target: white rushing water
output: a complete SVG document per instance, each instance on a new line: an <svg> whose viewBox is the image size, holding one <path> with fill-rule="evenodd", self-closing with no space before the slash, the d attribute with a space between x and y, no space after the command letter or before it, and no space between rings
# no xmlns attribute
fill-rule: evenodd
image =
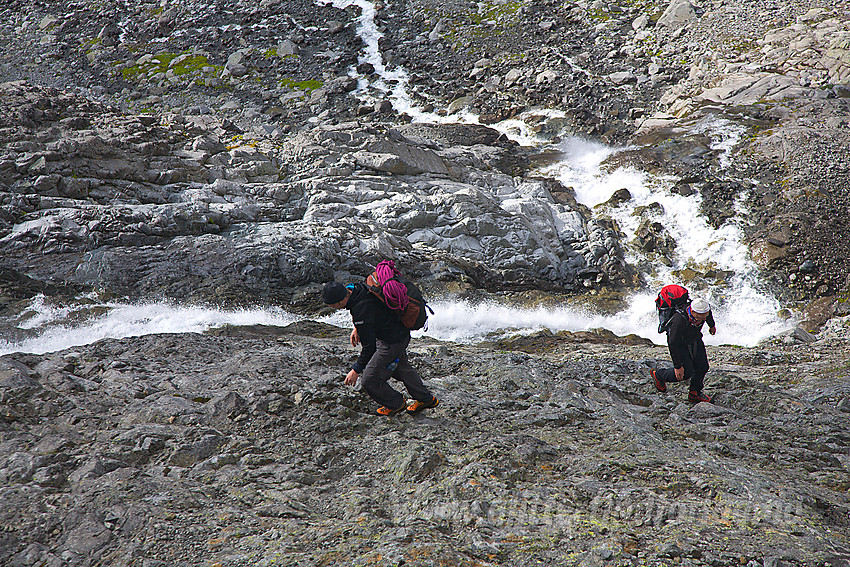
<svg viewBox="0 0 850 567"><path fill-rule="evenodd" d="M788 329L791 324L778 318L779 303L760 288L755 267L748 256L736 218L715 230L700 213L699 195L685 197L670 191L675 179L655 177L626 167L604 172L600 165L618 149L568 135L556 148L564 158L540 172L574 188L578 201L592 208L607 201L615 191L626 187L633 196L629 201L604 212L616 221L629 242L641 222L634 209L657 202L664 208L658 218L678 243L673 266L654 265L654 272L643 275L653 290L667 283L680 283L672 273L686 267L711 268L733 274L727 283L699 292L712 303L718 330L717 336L706 336L706 343L750 346ZM242 325L256 324L287 325L301 318L277 308L229 311L164 303L106 303L97 309L57 307L39 296L16 324L29 338L13 340L0 338L0 354L18 351L44 353L86 344L105 338L120 338L156 333L200 332L227 324ZM431 303L436 313L429 321L428 335L439 339L463 342L477 341L493 333L531 332L542 329L576 331L603 327L621 335L633 333L661 343L665 337L657 334L653 291L633 295L616 315L600 315L569 307L554 309L520 309L492 303L471 304L457 301L438 301ZM352 69L350 74L358 79L358 96L368 101L383 97L391 101L396 111L421 122L477 122L477 117L467 112L445 117L422 111L411 98L407 71L387 68L377 45L381 35L374 21L375 5L367 0L316 0L343 9L354 6L360 9L356 30L366 45L359 62L372 64L378 78L370 82ZM722 152L721 163L729 163L728 155L743 130L720 119L696 126L713 140L713 148ZM541 145L520 117L493 126L523 145ZM346 310L323 321L347 327L351 324ZM558 110L539 110L535 113L558 117ZM637 264L637 253L631 250L626 259ZM746 214L739 205L738 215Z"/></svg>
<svg viewBox="0 0 850 567"><path fill-rule="evenodd" d="M225 325L267 325L284 326L304 318L279 309L251 309L228 311L211 308L183 306L167 303L110 303L102 305L103 313L91 316L91 304L82 315L80 309L51 307L40 295L33 302L28 314L19 322L19 328L31 331L32 337L16 341L0 339L0 355L16 352L47 353L88 344L107 338L122 338L162 333L202 332ZM663 336L655 332L657 323L652 294L636 295L623 311L615 315L600 315L569 307L554 309L520 309L492 303L471 304L457 301L436 301L431 304L436 314L429 319L428 331L414 331L414 336L425 335L443 340L462 342L475 342L493 333L497 335L532 332L540 329L575 331L606 328L619 335L634 333L660 343ZM780 331L779 323L754 326L736 311L738 305L728 303L713 310L719 326L717 336L706 336L706 344L733 344L749 346ZM320 320L346 328L352 327L348 311L343 310ZM769 303L761 307L765 310L773 308Z"/></svg>
<svg viewBox="0 0 850 567"><path fill-rule="evenodd" d="M699 195L683 196L672 191L674 179L660 178L629 168L619 168L610 172L601 171L602 162L617 150L598 143L572 137L562 142L559 149L564 153L564 159L546 169L545 173L558 179L565 185L574 187L578 201L592 208L607 202L618 189L627 188L632 199L606 210L607 214L616 221L627 242L634 238L642 218L634 212L651 204L660 204L662 211L654 219L664 225L677 244L673 265L668 267L659 262L654 263L652 272L642 274L652 290L656 290L668 283L683 283L674 274L691 266L698 271L713 270L732 274L729 279L691 295L700 295L711 303L718 326L717 336L705 338L708 344L731 344L751 346L766 338L788 330L792 322L779 318L780 303L759 285L757 268L749 256L739 224L745 211L739 210L737 215L715 230L701 213ZM597 326L648 336L658 343L659 337L644 327L655 327L654 292L631 297L627 308L613 320ZM716 121L711 132L718 148L733 147L727 138L739 135L740 131L728 123ZM635 250L627 248L627 260L634 265L640 259ZM629 318L629 325L618 322L622 318Z"/></svg>
<svg viewBox="0 0 850 567"><path fill-rule="evenodd" d="M653 290L669 283L682 283L672 273L687 267L719 270L733 274L728 282L700 292L712 305L719 321L718 334L706 342L750 345L788 329L791 324L778 318L779 303L759 286L756 267L749 257L738 222L745 214L742 205L737 204L737 217L715 230L700 212L700 196L680 196L670 190L676 179L654 177L627 167L603 172L600 165L618 149L576 137L569 137L557 147L564 159L541 172L575 189L577 200L591 208L608 201L615 191L626 187L633 198L607 213L615 219L629 242L633 239L641 220L634 210L654 203L662 204L663 212L658 218L677 243L676 257L671 268L658 263L655 273L642 274ZM472 338L481 334L480 329L547 327L554 330L575 330L602 326L616 332L650 336L646 329L655 327L654 294L640 294L631 298L627 307L615 317L599 317L569 310L554 312L517 312L498 307L452 305L448 311L461 313L457 321L474 321L473 329L463 330L461 325L447 324L442 338ZM367 0L317 0L341 9L357 5L361 10L357 31L366 46L360 61L372 64L380 78L372 83L360 76L358 93L367 101L380 97L388 98L397 112L406 114L418 122L453 122L476 123L478 118L465 110L449 117L425 112L413 102L408 86L408 75L404 69L387 69L379 49L380 34L374 21L375 6ZM712 140L711 148L720 152L719 163L727 167L731 162L731 151L744 133L743 127L719 118L711 118L693 126L694 134L704 134ZM522 145L533 146L545 143L535 137L521 117L491 125ZM535 115L563 116L557 109L534 110ZM639 259L634 251L627 251L627 260L635 264Z"/></svg>
<svg viewBox="0 0 850 567"><path fill-rule="evenodd" d="M226 325L286 325L298 320L297 316L275 309L263 309L226 311L205 307L184 306L168 303L149 303L133 304L117 302L89 303L75 307L55 305L40 295L33 299L28 310L20 317L16 327L32 332L32 337L16 341L5 340L0 336L0 355L15 352L45 353L92 343L105 338L121 338L160 333L201 332Z"/></svg>

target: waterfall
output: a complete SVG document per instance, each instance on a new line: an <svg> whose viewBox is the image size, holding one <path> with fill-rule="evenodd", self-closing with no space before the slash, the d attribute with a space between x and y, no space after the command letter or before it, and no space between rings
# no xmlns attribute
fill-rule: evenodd
<svg viewBox="0 0 850 567"><path fill-rule="evenodd" d="M530 332L541 329L576 331L604 327L620 335L635 333L660 343L665 338L655 332L654 292L666 283L680 283L674 273L689 266L711 266L732 276L699 292L713 305L719 333L706 337L706 343L750 346L789 329L791 323L778 318L779 304L760 284L757 269L749 258L740 226L747 211L739 204L737 214L717 229L700 213L700 195L683 196L671 191L676 180L622 167L611 170L602 167L606 159L622 150L564 133L556 143L537 138L520 116L491 126L522 145L554 150L563 158L538 172L574 188L578 201L615 221L629 243L634 237L640 222L636 209L655 203L661 205L656 220L664 225L677 243L672 266L645 260L637 248L627 246L627 260L633 265L651 265L642 275L650 288L627 298L618 314L600 314L572 307L524 309L491 303L468 303L450 300L432 302L436 315L430 319L427 335L440 339L465 342L479 340L491 333ZM18 351L41 353L64 349L109 337L118 338L155 333L199 332L226 324L254 324L285 325L303 318L274 308L227 311L157 302L136 304L109 302L92 308L93 299L78 307L56 305L38 295L14 323L19 331L12 337L0 338L0 354ZM446 117L423 111L411 97L407 72L403 68L388 69L377 44L382 36L375 22L376 6L367 0L316 0L318 4L360 8L356 31L366 45L358 61L369 64L376 70L371 79L358 74L355 66L348 72L359 81L355 94L368 103L380 99L390 100L395 110L421 122L452 122L477 123L477 117L466 110ZM695 126L695 133L707 134L713 141L712 148L721 152L720 164L728 166L730 153L743 129L717 118ZM607 202L615 190L628 189L632 199L614 206L597 206ZM321 320L342 326L351 325L344 310ZM533 114L555 118L564 114L555 109L536 109Z"/></svg>

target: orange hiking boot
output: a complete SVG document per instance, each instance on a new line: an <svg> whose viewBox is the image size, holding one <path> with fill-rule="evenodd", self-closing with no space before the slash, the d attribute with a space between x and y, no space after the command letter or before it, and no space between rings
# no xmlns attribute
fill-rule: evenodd
<svg viewBox="0 0 850 567"><path fill-rule="evenodd" d="M657 390L661 392L666 392L667 390L666 384L660 380L657 376L656 369L651 369L650 372Z"/></svg>
<svg viewBox="0 0 850 567"><path fill-rule="evenodd" d="M381 406L377 411L378 414L389 418L401 412L406 409L406 404L403 405L396 409L391 409L385 406Z"/></svg>
<svg viewBox="0 0 850 567"><path fill-rule="evenodd" d="M423 402L416 400L411 403L406 409L408 414L414 415L420 413L422 410L436 407L440 401L434 396L430 402Z"/></svg>
<svg viewBox="0 0 850 567"><path fill-rule="evenodd" d="M688 395L688 401L694 404L702 402L711 403L712 400L711 397L705 394L700 391L690 391Z"/></svg>

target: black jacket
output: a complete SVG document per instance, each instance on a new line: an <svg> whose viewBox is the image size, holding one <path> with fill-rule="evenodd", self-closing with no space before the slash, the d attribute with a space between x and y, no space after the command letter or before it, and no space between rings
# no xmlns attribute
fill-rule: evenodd
<svg viewBox="0 0 850 567"><path fill-rule="evenodd" d="M667 331L667 338L668 346L672 361L675 368L682 367L683 363L681 356L681 347L691 345L697 341L702 341L702 330L703 322L696 326L691 323L687 316L677 311L671 318ZM715 326L713 316L710 311L705 322L710 328Z"/></svg>
<svg viewBox="0 0 850 567"><path fill-rule="evenodd" d="M390 309L361 283L357 283L350 286L352 292L346 305L351 314L353 323L358 333L361 344L361 353L352 368L360 374L376 350L376 340L379 339L389 344L396 344L410 339L410 332L400 321L398 314Z"/></svg>

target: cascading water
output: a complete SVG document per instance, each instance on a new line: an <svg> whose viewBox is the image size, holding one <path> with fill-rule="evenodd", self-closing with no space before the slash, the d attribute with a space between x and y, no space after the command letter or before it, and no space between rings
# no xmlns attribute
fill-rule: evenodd
<svg viewBox="0 0 850 567"><path fill-rule="evenodd" d="M677 281L674 272L690 266L708 266L733 275L727 280L700 293L714 305L720 325L716 336L707 338L707 342L749 345L787 329L789 324L778 317L779 302L759 287L756 267L749 258L736 216L717 229L712 228L700 211L700 195L682 196L670 191L675 180L656 177L628 168L618 168L608 172L602 172L602 162L618 150L570 135L555 148L564 158L540 172L576 189L577 201L592 208L608 201L616 190L628 188L631 200L604 212L618 222L627 242L634 239L640 220L634 210L657 202L663 210L658 219L678 243L673 267L655 262L653 272L642 275L652 289ZM477 315L484 309L487 314L477 318L475 337L484 329L546 327L555 330L574 330L599 326L618 332L632 332L659 340L651 331L655 326L654 293L644 293L632 297L627 308L614 317L597 317L570 309L524 312L502 307L465 307L459 320L468 321L470 312ZM341 9L354 5L361 8L357 31L366 46L361 62L371 63L381 78L371 84L359 77L359 94L368 100L380 96L390 100L395 110L421 122L477 122L477 117L467 112L445 117L425 112L413 103L407 88L407 73L402 70L387 71L377 46L382 35L374 23L375 5L365 0L317 0ZM727 166L731 163L730 154L743 132L743 128L721 119L710 119L693 126L693 134L705 134L712 139L711 149L720 151L720 165ZM548 143L535 137L521 118L490 125L522 145L539 145ZM433 330L428 334L443 334L442 338L474 338L459 328L438 323L441 331ZM630 249L626 259L636 266L640 261L636 249ZM558 117L558 110L543 110L534 113ZM448 311L453 312L458 308L450 305Z"/></svg>
<svg viewBox="0 0 850 567"><path fill-rule="evenodd" d="M717 336L706 338L708 343L752 346L762 339L778 334L789 326L776 315L781 306L772 296L760 289L756 267L743 244L739 218L734 217L715 230L701 213L699 195L683 196L672 191L674 179L653 177L636 170L621 167L607 174L601 170L602 162L616 150L582 139L567 139L560 147L565 157L562 161L548 167L545 172L565 184L574 187L579 201L592 208L608 201L616 190L627 188L632 198L615 206L604 207L604 213L614 219L628 242L634 240L641 218L636 211L654 204L662 206L654 219L663 224L676 242L676 254L670 267L660 262L648 262L653 268L641 274L651 289L658 289L666 283L682 283L676 273L688 267L710 268L718 272L731 274L728 279L697 292L712 304L719 324ZM650 328L654 326L654 294L638 294L631 298L628 314ZM636 248L628 247L627 259L632 265L646 264ZM727 144L722 129L727 125L718 123L718 144ZM605 326L614 330L616 325L609 322Z"/></svg>
<svg viewBox="0 0 850 567"><path fill-rule="evenodd" d="M28 337L13 341L0 340L0 355L19 351L40 354L92 343L105 338L121 338L158 333L173 333L200 332L225 325L271 325L284 326L302 318L277 309L264 309L225 311L212 308L185 306L161 303L130 304L115 302L77 307L59 307L52 305L42 296L37 296L33 301L28 312L23 315L17 327L30 332ZM99 316L90 316L93 307L106 312Z"/></svg>
<svg viewBox="0 0 850 567"><path fill-rule="evenodd" d="M600 213L614 219L628 242L634 238L640 221L635 210L656 202L662 206L657 220L665 226L677 243L673 266L643 261L637 249L627 248L627 260L634 265L651 264L653 268L642 274L652 291L667 283L679 283L673 272L689 266L711 266L730 275L726 281L698 292L713 304L719 333L705 338L708 344L732 344L751 346L790 327L777 317L778 301L760 289L756 269L748 257L736 217L714 230L700 212L699 195L685 197L670 191L676 180L652 176L630 168L602 169L603 161L619 150L598 143L566 135L553 147L533 134L521 116L492 126L519 143L557 151L563 158L539 172L574 188L578 201L592 208L607 202L615 191L626 187L632 198L616 206L603 205ZM199 332L226 324L255 324L286 325L302 318L277 309L228 311L154 303L135 305L113 303L97 306L104 314L92 316L91 304L80 308L54 307L40 295L17 321L18 337L0 341L0 354L18 351L42 353L90 343L103 338L119 338L155 333ZM427 335L443 340L476 341L493 332L525 332L543 328L573 331L604 327L620 335L634 333L660 342L664 337L655 333L654 292L649 291L632 296L621 311L614 315L595 314L568 307L557 309L521 309L495 304L470 304L452 301L432 302L437 315L430 319ZM413 102L405 69L387 69L379 49L380 33L375 23L376 6L367 0L315 0L342 9L353 6L361 9L356 28L366 47L359 61L373 66L376 78L370 81L352 69L349 73L359 81L355 94L370 103L380 98L391 101L395 110L419 122L452 122L477 123L477 117L467 112L446 116L425 112ZM716 119L693 127L714 139L713 149L723 151L720 164L728 164L728 154L742 131L733 124ZM345 327L351 324L344 310L322 320ZM559 117L558 110L536 110L535 116Z"/></svg>

